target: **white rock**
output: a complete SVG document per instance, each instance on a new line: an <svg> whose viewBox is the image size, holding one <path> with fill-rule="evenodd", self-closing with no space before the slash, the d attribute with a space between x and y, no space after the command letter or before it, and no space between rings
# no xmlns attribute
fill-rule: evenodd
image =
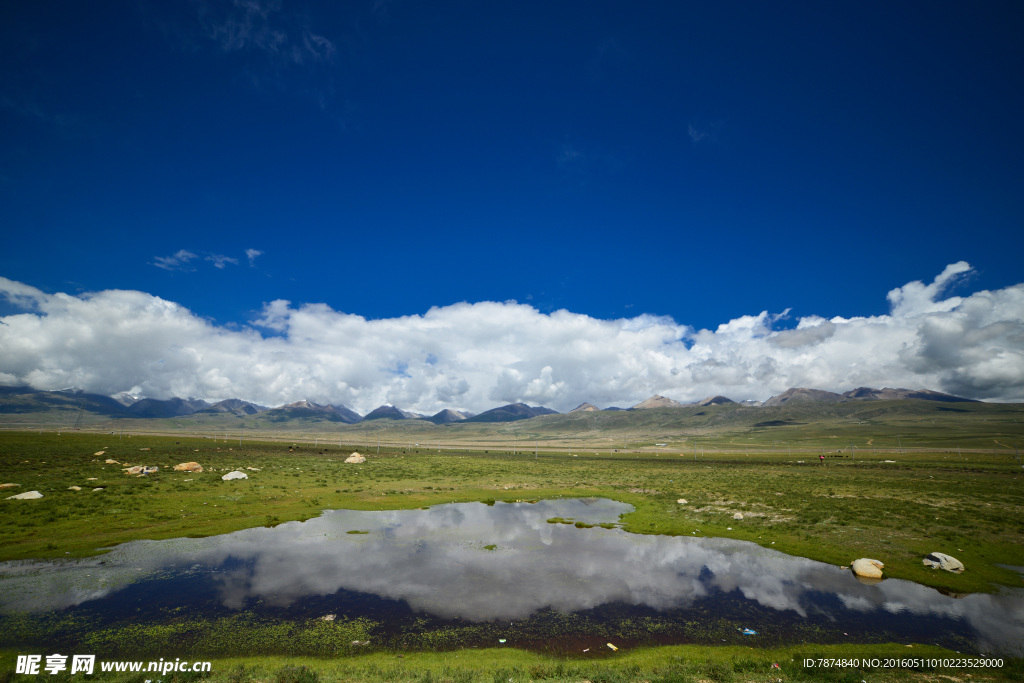
<svg viewBox="0 0 1024 683"><path fill-rule="evenodd" d="M677 503L683 505L687 504L687 500L685 499L681 498L677 500Z"/></svg>
<svg viewBox="0 0 1024 683"><path fill-rule="evenodd" d="M882 569L885 565L878 560L865 558L861 558L852 562L850 566L856 576L867 578L876 579L882 579Z"/></svg>
<svg viewBox="0 0 1024 683"><path fill-rule="evenodd" d="M83 489L79 486L71 486L67 488L70 490L79 491Z"/></svg>
<svg viewBox="0 0 1024 683"><path fill-rule="evenodd" d="M742 513L738 512L737 512L733 514L733 519L738 520L742 520L744 517Z"/></svg>
<svg viewBox="0 0 1024 683"><path fill-rule="evenodd" d="M44 497L40 492L36 491L29 491L27 492L7 497L7 499L27 500L34 499L40 499Z"/></svg>
<svg viewBox="0 0 1024 683"><path fill-rule="evenodd" d="M957 559L944 553L936 552L932 552L922 560L924 564L932 568L940 568L947 571L958 573L962 573L966 567Z"/></svg>
<svg viewBox="0 0 1024 683"><path fill-rule="evenodd" d="M364 463L366 460L365 456L362 455L357 452L354 452L344 460L345 463L353 463L357 464L360 463Z"/></svg>
<svg viewBox="0 0 1024 683"><path fill-rule="evenodd" d="M222 476L222 480L229 481L227 480L247 479L248 475L245 473L237 470L228 473Z"/></svg>

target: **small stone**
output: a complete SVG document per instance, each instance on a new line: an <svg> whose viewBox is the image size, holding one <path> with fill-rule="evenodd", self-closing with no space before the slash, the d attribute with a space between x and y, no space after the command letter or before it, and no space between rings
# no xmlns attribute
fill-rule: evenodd
<svg viewBox="0 0 1024 683"><path fill-rule="evenodd" d="M110 459L106 459L105 462L105 464L122 464L117 461L118 460Z"/></svg>
<svg viewBox="0 0 1024 683"><path fill-rule="evenodd" d="M105 450L101 450L94 453L95 456L101 456L105 454Z"/></svg>
<svg viewBox="0 0 1024 683"><path fill-rule="evenodd" d="M224 481L243 479L247 479L249 477L246 473L236 470L226 474L221 477Z"/></svg>
<svg viewBox="0 0 1024 683"><path fill-rule="evenodd" d="M79 491L83 489L79 486L71 486L67 488L70 490L77 491Z"/></svg>
<svg viewBox="0 0 1024 683"><path fill-rule="evenodd" d="M686 505L688 500L681 498L677 500L677 503L681 505Z"/></svg>
<svg viewBox="0 0 1024 683"><path fill-rule="evenodd" d="M741 520L744 519L743 513L737 512L733 514L733 519L737 520Z"/></svg>

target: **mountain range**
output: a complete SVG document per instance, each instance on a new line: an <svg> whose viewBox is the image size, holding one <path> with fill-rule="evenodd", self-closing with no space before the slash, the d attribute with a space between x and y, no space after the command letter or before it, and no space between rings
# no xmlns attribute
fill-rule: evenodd
<svg viewBox="0 0 1024 683"><path fill-rule="evenodd" d="M549 408L516 403L497 407L476 415L446 408L431 416L406 411L392 405L383 405L363 416L342 405L325 405L303 400L272 408L233 398L211 404L201 399L175 397L168 399L138 398L122 393L113 397L73 390L46 391L23 387L0 387L0 414L25 414L58 411L96 414L114 418L175 418L197 415L231 414L240 417L258 416L269 423L283 423L295 420L322 421L349 424L379 420L422 420L435 424L511 422L559 413ZM803 403L837 403L882 400L919 400L943 402L978 402L973 400L925 389L917 390L861 387L841 394L833 392L807 388L792 388L763 402L745 401L740 405L772 407ZM627 409L632 411L715 406L737 403L725 396L717 395L687 404L659 395L655 395ZM624 409L612 407L602 410L590 403L583 403L568 414L619 411Z"/></svg>

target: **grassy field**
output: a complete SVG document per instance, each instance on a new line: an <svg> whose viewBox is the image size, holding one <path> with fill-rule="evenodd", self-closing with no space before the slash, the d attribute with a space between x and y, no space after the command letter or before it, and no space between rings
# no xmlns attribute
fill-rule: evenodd
<svg viewBox="0 0 1024 683"><path fill-rule="evenodd" d="M343 464L353 445L333 443L226 441L200 437L73 433L1 432L0 437L0 481L18 484L0 496L0 560L82 556L125 541L215 534L315 516L325 508L378 509L411 508L450 502L601 496L632 504L636 510L622 519L628 532L731 537L841 566L860 556L885 561L885 576L909 579L953 593L994 590L1000 585L1021 586L1021 576L999 565L1024 566L1024 472L1011 449L926 450L910 435L897 451L827 449L824 465L813 451L792 453L762 441L756 449L670 451L652 445L641 451L577 447L525 453L518 447L462 450L390 446L369 450L366 464ZM669 655L666 647L625 656L599 663L540 658L528 653L500 655L525 659L485 665L478 651L457 650L446 655L408 654L403 661L386 652L325 662L303 661L326 680L489 680L498 671L515 680L776 680L736 653L723 647ZM220 673L216 679L276 681L290 664L260 658L257 671ZM959 576L925 568L920 559L935 550L961 558L968 570ZM143 477L126 475L107 458L123 464L160 466L159 474ZM206 468L201 475L172 471L173 464L195 460ZM782 652L744 649L750 662L784 656ZM45 494L42 500L5 500L6 496L31 489ZM224 482L219 477L234 468L249 472L248 480ZM820 676L789 666L782 680ZM871 673L871 680L901 680L899 672ZM862 680L862 673L824 680ZM979 671L970 680L985 680Z"/></svg>
<svg viewBox="0 0 1024 683"><path fill-rule="evenodd" d="M955 592L992 590L993 584L1020 585L1020 576L997 565L1024 566L1024 472L1013 457L998 453L921 452L860 454L829 452L823 465L816 456L782 453L612 453L581 448L568 452L513 455L511 451L445 451L417 448L383 448L362 465L343 464L352 446L222 441L205 438L0 432L0 466L5 482L20 484L9 493L38 489L46 496L39 501L0 500L5 523L0 529L0 559L78 556L133 539L208 535L315 516L324 508L387 509L489 499L516 500L563 496L603 496L635 505L636 511L622 518L627 530L638 533L722 536L752 541L787 553L842 565L864 555L885 561L887 576L905 578ZM923 567L921 557L937 549L960 558L969 569L959 576ZM121 465L103 464L107 458L126 464L160 466L159 474L142 478L122 474ZM223 482L220 477L225 471L254 466L247 481ZM173 464L195 460L207 469L202 475L172 471ZM731 516L740 511L746 518L739 524Z"/></svg>
<svg viewBox="0 0 1024 683"><path fill-rule="evenodd" d="M640 648L589 661L550 657L514 649L486 649L439 653L404 653L382 652L344 657L318 658L273 657L213 659L209 674L172 673L159 677L160 683L222 683L325 683L333 681L396 683L525 683L536 680L551 683L723 683L817 681L841 683L915 681L934 683L1017 681L1024 679L1022 660L1003 660L1003 667L978 669L924 666L916 669L880 667L841 667L826 669L805 666L805 659L822 657L851 659L865 657L864 649L845 646L810 646L770 649L739 647L704 648L693 646L667 646L655 648ZM870 658L945 658L952 653L928 646L885 645L873 648ZM35 680L39 677L13 674L15 653L0 653L0 683ZM155 678L152 674L96 674L88 679L118 683L142 683ZM77 677L61 674L49 675L45 679L64 683Z"/></svg>

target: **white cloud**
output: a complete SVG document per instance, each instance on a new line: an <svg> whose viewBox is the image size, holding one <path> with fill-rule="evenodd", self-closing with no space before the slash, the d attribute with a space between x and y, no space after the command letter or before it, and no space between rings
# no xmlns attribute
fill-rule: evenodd
<svg viewBox="0 0 1024 683"><path fill-rule="evenodd" d="M300 65L333 61L336 51L334 43L324 36L311 31L286 12L279 0L234 0L230 3L201 3L197 5L202 30L206 37L217 43L224 52L250 51L261 53L280 63Z"/></svg>
<svg viewBox="0 0 1024 683"><path fill-rule="evenodd" d="M205 257L205 260L212 262L215 267L219 269L224 269L226 264L238 265L239 261L235 258L217 254L211 254Z"/></svg>
<svg viewBox="0 0 1024 683"><path fill-rule="evenodd" d="M108 394L129 389L150 397L191 396L214 398L238 397L273 406L300 399L344 404L364 413L385 402L429 414L445 407L478 411L517 400L567 411L585 400L601 406L628 406L657 392L686 402L721 393L735 400L762 399L796 385L843 392L859 386L929 388L987 400L1024 401L1024 284L945 299L939 296L953 279L969 273L968 264L949 265L929 286L915 281L891 291L891 314L871 317L800 317L795 329L773 330L777 317L764 312L727 321L713 330L696 330L668 318L647 315L615 320L601 320L563 310L547 314L517 302L459 303L400 318L369 320L319 304L296 306L282 299L265 304L260 318L243 330L215 326L181 306L143 292L110 290L78 296L49 293L0 277L0 293L25 313L0 317L0 382L50 388L73 386Z"/></svg>
<svg viewBox="0 0 1024 683"><path fill-rule="evenodd" d="M249 263L250 267L254 267L255 263L255 259L265 253L260 250L250 248L245 250L245 253Z"/></svg>
<svg viewBox="0 0 1024 683"><path fill-rule="evenodd" d="M184 249L182 249L172 255L165 257L154 257L154 265L160 268L171 271L176 270L191 270L195 269L188 265L191 260L197 258L196 254Z"/></svg>

